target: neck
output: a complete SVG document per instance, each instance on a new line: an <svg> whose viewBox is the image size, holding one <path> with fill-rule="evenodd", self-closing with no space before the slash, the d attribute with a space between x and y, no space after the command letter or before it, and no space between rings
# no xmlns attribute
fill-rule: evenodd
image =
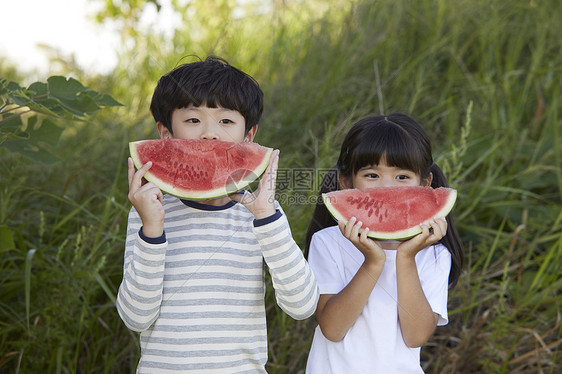
<svg viewBox="0 0 562 374"><path fill-rule="evenodd" d="M199 203L214 206L222 206L232 201L228 196L220 198L215 199L198 201Z"/></svg>
<svg viewBox="0 0 562 374"><path fill-rule="evenodd" d="M389 240L387 241L376 241L379 246L384 250L396 250L401 243L400 241Z"/></svg>

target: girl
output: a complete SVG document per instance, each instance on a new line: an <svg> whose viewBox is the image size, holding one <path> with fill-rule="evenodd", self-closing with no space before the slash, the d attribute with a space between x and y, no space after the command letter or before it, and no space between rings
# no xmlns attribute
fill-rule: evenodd
<svg viewBox="0 0 562 374"><path fill-rule="evenodd" d="M420 363L420 348L429 338L437 326L448 324L447 305L448 288L455 285L459 276L463 260L463 250L450 213L447 218L437 217L421 225L424 232L406 241L376 241L367 237L368 228L353 218L346 224L334 222L319 198L307 235L306 255L317 278L321 293L316 312L318 324L313 340L306 371L311 374L344 373L423 373ZM431 145L423 129L411 118L403 114L396 113L386 116L371 116L357 122L344 139L337 165L333 170L337 177L327 174L320 193L341 188L364 189L378 187L423 185L434 187L447 186L443 173L432 160ZM326 185L337 179L338 185Z"/></svg>

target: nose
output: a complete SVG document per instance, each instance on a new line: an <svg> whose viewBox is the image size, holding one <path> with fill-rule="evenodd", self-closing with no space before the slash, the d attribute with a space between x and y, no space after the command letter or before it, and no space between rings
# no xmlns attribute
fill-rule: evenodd
<svg viewBox="0 0 562 374"><path fill-rule="evenodd" d="M395 187L396 185L396 181L392 178L383 178L381 182L381 187Z"/></svg>
<svg viewBox="0 0 562 374"><path fill-rule="evenodd" d="M200 137L203 140L219 140L218 130L218 126L214 125L212 122L208 122L204 124L204 127Z"/></svg>

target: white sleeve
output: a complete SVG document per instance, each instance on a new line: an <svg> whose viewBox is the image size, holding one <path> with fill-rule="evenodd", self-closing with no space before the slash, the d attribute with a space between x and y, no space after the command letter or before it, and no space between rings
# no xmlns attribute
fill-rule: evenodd
<svg viewBox="0 0 562 374"><path fill-rule="evenodd" d="M433 311L439 315L438 326L446 325L448 322L447 302L448 298L448 281L451 265L451 254L443 245L427 248L429 250L419 271L421 285L425 295Z"/></svg>
<svg viewBox="0 0 562 374"><path fill-rule="evenodd" d="M123 278L118 291L116 306L122 320L129 329L139 332L148 329L159 316L162 298L165 256L167 245L165 238L163 243L152 244L142 239L139 233L142 223L141 219L133 208L129 215L125 249Z"/></svg>
<svg viewBox="0 0 562 374"><path fill-rule="evenodd" d="M338 261L337 254L331 250L334 246L334 240L327 235L326 232L318 232L313 235L311 240L308 259L310 266L318 281L320 294L338 294L346 285L342 276L341 261Z"/></svg>
<svg viewBox="0 0 562 374"><path fill-rule="evenodd" d="M286 216L279 211L275 216L264 220L253 228L256 237L262 249L262 253L271 275L277 302L281 309L296 320L308 318L315 312L319 296L317 282L300 249L293 239Z"/></svg>

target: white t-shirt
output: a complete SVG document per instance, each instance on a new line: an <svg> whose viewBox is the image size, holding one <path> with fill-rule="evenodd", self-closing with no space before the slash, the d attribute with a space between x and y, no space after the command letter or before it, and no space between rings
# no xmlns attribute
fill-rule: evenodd
<svg viewBox="0 0 562 374"><path fill-rule="evenodd" d="M420 363L420 348L408 348L403 339L398 318L396 270L396 250L385 250L386 261L382 272L362 312L343 340L334 343L324 337L319 326L316 328L306 370L306 374L379 373L423 373ZM343 236L336 225L319 231L313 236L310 247L309 263L318 281L320 294L337 294L351 281L364 261L364 255L347 239ZM433 311L439 315L438 325L448 324L447 308L448 288L448 280L451 264L451 255L445 246L438 243L420 251L415 258L419 276L424 293Z"/></svg>

